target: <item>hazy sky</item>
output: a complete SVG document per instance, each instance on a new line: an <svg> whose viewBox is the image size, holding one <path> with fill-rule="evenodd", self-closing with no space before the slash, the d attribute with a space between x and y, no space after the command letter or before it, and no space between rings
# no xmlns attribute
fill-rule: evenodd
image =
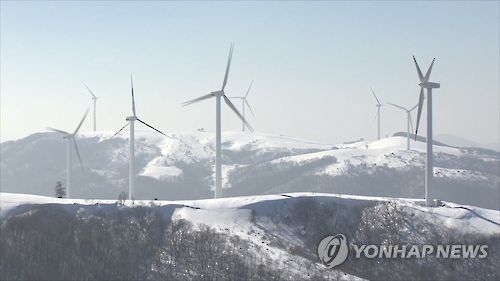
<svg viewBox="0 0 500 281"><path fill-rule="evenodd" d="M251 80L255 81L249 100L256 114L248 120L259 131L333 143L360 138L372 139L376 138L375 103L369 89L373 86L380 99L410 107L417 102L419 90L416 71L410 56L415 55L423 68L427 68L433 57L437 57L431 81L440 82L442 88L434 91L434 133L458 135L480 143L498 142L500 125L499 38L499 2L408 2L400 1L378 2L160 2L97 2L93 1L29 2L1 1L0 69L1 73L1 141L20 138L50 126L72 131L91 100L82 83L87 83L101 99L98 103L98 129L114 131L120 128L131 111L130 102L129 73L134 75L137 111L140 118L167 132L193 130L202 127L213 131L215 124L215 100L209 100L184 108L179 105L184 101L220 89L230 42L235 41L235 50L227 90L229 95L243 95ZM386 106L382 111L382 136L407 129L404 112ZM223 130L239 130L241 126L234 114L225 107L223 111ZM91 131L91 114L82 130ZM425 118L421 131L425 133Z"/></svg>

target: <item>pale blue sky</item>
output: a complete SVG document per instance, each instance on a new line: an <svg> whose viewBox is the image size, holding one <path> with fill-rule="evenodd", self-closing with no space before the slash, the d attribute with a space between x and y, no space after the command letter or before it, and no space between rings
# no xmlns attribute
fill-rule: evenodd
<svg viewBox="0 0 500 281"><path fill-rule="evenodd" d="M333 143L360 138L372 139L376 137L376 124L372 122L376 109L369 88L373 87L381 100L411 106L417 102L418 94L417 75L410 56L415 54L422 68L426 68L434 55L437 59L431 78L443 87L434 93L435 134L454 134L482 143L499 142L499 74L499 2L269 2L91 2L8 2L2 1L0 22L1 134L2 141L19 138L49 126L72 130L91 101L82 83L87 83L101 99L98 103L98 129L114 131L121 127L130 113L129 72L134 74L137 110L142 119L167 132L193 130L202 127L213 131L215 107L213 100L182 108L179 103L220 88L230 42L235 41L235 51L227 90L230 95L243 94L251 80L256 80L249 101L257 115L248 120L260 132L280 134ZM382 135L406 129L404 113L386 106L382 112ZM223 130L239 130L241 125L229 110L223 109ZM82 129L90 132L92 115Z"/></svg>

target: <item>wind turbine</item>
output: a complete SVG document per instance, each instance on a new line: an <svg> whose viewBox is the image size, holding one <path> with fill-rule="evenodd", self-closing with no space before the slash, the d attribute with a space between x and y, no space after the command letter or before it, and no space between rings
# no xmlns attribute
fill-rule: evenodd
<svg viewBox="0 0 500 281"><path fill-rule="evenodd" d="M185 106L207 99L214 97L216 98L216 146L215 169L215 188L214 197L217 198L221 197L222 193L221 161L221 98L223 98L225 102L234 113L241 119L243 123L249 130L253 132L253 129L250 125L239 112L233 104L225 94L224 90L227 82L232 56L234 46L235 45L231 44L229 54L226 70L221 90L214 91L208 94L189 101L183 103L183 106Z"/></svg>
<svg viewBox="0 0 500 281"><path fill-rule="evenodd" d="M93 104L93 130L95 133L96 129L96 105L97 99L100 97L95 96L95 95L86 84L84 84L87 89L92 96Z"/></svg>
<svg viewBox="0 0 500 281"><path fill-rule="evenodd" d="M372 93L377 102L376 106L377 108L377 113L376 118L378 118L378 140L380 140L380 110L383 105L381 104L376 95L372 87L371 89Z"/></svg>
<svg viewBox="0 0 500 281"><path fill-rule="evenodd" d="M416 140L418 131L419 123L423 106L424 96L424 87L427 91L427 125L426 148L426 161L425 192L426 206L432 206L432 190L433 168L433 146L432 123L432 88L440 88L440 83L430 82L429 81L430 76L435 59L433 59L431 64L424 77L416 60L413 55L413 58L417 71L420 83L419 82L420 89L416 127L415 134L415 140Z"/></svg>
<svg viewBox="0 0 500 281"><path fill-rule="evenodd" d="M71 162L72 164L71 144L73 143L81 168L83 169L82 161L80 155L75 137L83 123L88 113L88 108L83 117L73 133L71 133L61 130L49 127L46 129L59 133L63 135L63 139L66 139L67 143L67 179L66 186L67 184L66 192L67 198L70 198L71 182Z"/></svg>
<svg viewBox="0 0 500 281"><path fill-rule="evenodd" d="M390 105L403 110L406 112L407 116L407 150L410 150L410 132L413 131L413 127L412 123L411 112L419 105L417 104L409 109L399 105L391 103L387 103ZM411 130L410 128L411 126Z"/></svg>
<svg viewBox="0 0 500 281"><path fill-rule="evenodd" d="M252 110L250 105L247 100L247 96L248 96L252 86L253 82L254 81L252 81L245 95L243 96L234 97L230 97L230 98L237 99L241 99L242 105L242 112L243 120L245 117L245 106L248 106L249 109L252 114L253 115L254 115L253 110ZM242 122L242 130L244 133L245 129L245 122Z"/></svg>
<svg viewBox="0 0 500 281"><path fill-rule="evenodd" d="M134 200L135 176L135 150L134 127L134 122L137 121L143 124L161 134L168 137L166 134L148 124L137 117L136 112L135 105L133 84L132 75L130 75L131 83L132 110L133 115L126 118L127 124L126 124L111 137L113 137L120 133L125 127L129 126L129 131L130 135L129 140L129 185L128 200Z"/></svg>

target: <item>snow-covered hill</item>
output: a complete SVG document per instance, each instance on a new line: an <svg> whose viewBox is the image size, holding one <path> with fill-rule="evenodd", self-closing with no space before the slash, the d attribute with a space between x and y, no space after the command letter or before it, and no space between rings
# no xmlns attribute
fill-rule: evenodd
<svg viewBox="0 0 500 281"><path fill-rule="evenodd" d="M223 136L223 179L224 196L235 196L308 191L377 196L422 198L425 160L425 143L412 141L412 151L406 151L406 138L397 136L376 141L361 141L345 144L324 144L306 141L283 136L256 133L226 132ZM137 182L136 193L138 199L195 199L212 198L214 149L214 134L210 132L183 132L171 134L172 139L148 132L137 132L136 136ZM496 209L500 208L498 200L500 195L499 184L499 153L485 149L463 148L435 145L436 197L445 200ZM16 141L3 142L1 146L1 191L27 193L53 196L56 181L65 181L65 143L59 135L52 133L38 133ZM73 164L74 176L72 195L79 198L102 198L115 199L121 191L127 191L128 157L128 136L126 132L111 139L112 132L82 133L78 140L85 168L80 169L76 158Z"/></svg>
<svg viewBox="0 0 500 281"><path fill-rule="evenodd" d="M328 202L362 208L373 205L373 203L383 203L392 202L402 206L409 207L425 219L432 217L435 223L454 229L463 233L479 233L489 235L500 235L500 211L442 201L441 207L424 207L425 200L418 199L348 195L321 193L305 193L291 193L272 195L246 196L212 199L163 201L165 200L145 200L123 201L123 207L155 206L168 209L173 205L176 209L171 216L188 219L194 223L203 224L218 228L226 226L240 220L248 224L249 212L242 215L241 210L254 211L261 215L268 215L272 213L286 215L290 210L286 208L290 203L305 199L318 200L324 203ZM74 211L76 204L80 208L88 208L94 213L106 206L117 207L117 200L87 199L63 199L45 196L1 192L0 197L0 218L4 218L17 215L34 206L48 204L56 204Z"/></svg>
<svg viewBox="0 0 500 281"><path fill-rule="evenodd" d="M206 227L226 237L224 244L235 251L238 257L247 258L250 264L257 263L266 270L279 270L279 280L294 280L311 278L315 280L357 280L361 278L382 280L423 279L443 280L494 279L499 277L495 267L500 256L498 250L500 235L500 211L491 210L445 202L442 207L430 208L421 206L422 200L338 195L319 193L297 193L198 200L170 201L129 201L122 205L110 200L59 199L48 197L20 194L0 193L0 219L7 223L1 224L5 236L1 242L10 243L10 234L29 238L32 232L44 239L42 244L32 246L42 249L56 240L55 234L45 237L44 232L56 233L61 220L68 220L72 227L63 233L64 237L75 235L76 246L70 242L64 252L78 251L80 232L91 231L94 247L106 247L106 255L111 255L112 245L99 245L103 220L113 224L115 219L126 222L118 223L120 235L117 239L124 239L133 228L138 214L145 217L136 223L146 224L142 240L155 235L154 230L147 223L155 220L153 213L159 214L178 228L185 224L175 224L181 220L189 222L188 232L180 234L179 238L199 232L204 233ZM474 259L444 260L435 261L431 258L416 260L355 259L352 249L346 262L334 270L323 267L316 255L316 246L325 235L345 234L349 243L382 245L386 243L399 244L487 244L489 248L488 258L480 260L479 265ZM155 269L141 278L149 279L164 278L173 272L171 267L192 266L188 258L178 254L175 264L160 258L153 264ZM164 246L162 241L160 246L155 244L151 251L174 255L168 243ZM192 268L183 275L183 280L198 279L201 269ZM71 277L70 273L59 268L58 275L50 275L41 268L38 276ZM97 219L98 226L86 231L89 224ZM12 246L16 256L20 256L18 246ZM127 240L129 247L134 248L136 241ZM186 244L181 251L190 251L191 244ZM42 223L26 223L30 217ZM213 253L202 258L207 262L213 257ZM29 260L37 265L37 255ZM100 253L89 253L96 259ZM201 255L200 249L191 255ZM68 268L72 256L68 254ZM90 279L104 277L91 275ZM21 249L28 252L35 249ZM6 266L4 273L10 273ZM258 257L258 261L248 257ZM86 262L79 258L78 263ZM100 274L109 273L109 269Z"/></svg>

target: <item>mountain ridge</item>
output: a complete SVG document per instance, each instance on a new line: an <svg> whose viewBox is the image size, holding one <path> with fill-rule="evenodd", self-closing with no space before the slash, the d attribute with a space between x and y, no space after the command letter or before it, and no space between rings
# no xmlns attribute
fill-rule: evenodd
<svg viewBox="0 0 500 281"><path fill-rule="evenodd" d="M376 141L359 140L354 142L339 144L324 144L297 139L291 137L257 133L224 132L222 149L224 196L256 195L283 192L311 191L360 195L423 198L423 180L425 164L425 143L411 140L412 151L406 151L406 137L395 136ZM210 132L180 132L170 134L171 139L154 133L138 132L136 136L137 199L199 199L212 197L213 176L214 134ZM434 149L435 154L436 198L495 209L500 208L494 199L499 197L499 153L491 150L471 148L460 148L435 144ZM66 170L66 152L65 143L59 135L52 133L36 133L20 140L1 143L1 188L3 192L18 192L52 196L56 180L64 182ZM113 139L111 131L79 134L77 139L84 163L83 172L78 166L77 161L73 162L73 177L72 193L78 198L100 198L115 199L121 191L127 191L128 177L128 134L124 132Z"/></svg>

